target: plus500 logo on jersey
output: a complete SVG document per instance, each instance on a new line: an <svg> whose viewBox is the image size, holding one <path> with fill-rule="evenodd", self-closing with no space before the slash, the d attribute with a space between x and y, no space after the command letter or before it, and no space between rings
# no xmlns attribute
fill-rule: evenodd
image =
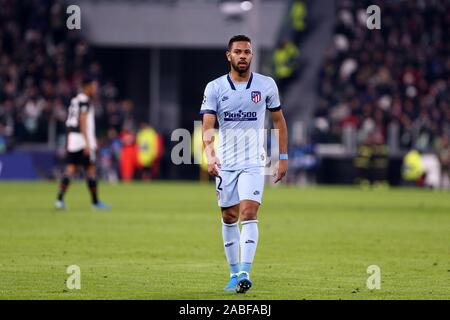
<svg viewBox="0 0 450 320"><path fill-rule="evenodd" d="M257 120L257 112L243 112L240 110L237 112L224 112L224 121L253 121Z"/></svg>

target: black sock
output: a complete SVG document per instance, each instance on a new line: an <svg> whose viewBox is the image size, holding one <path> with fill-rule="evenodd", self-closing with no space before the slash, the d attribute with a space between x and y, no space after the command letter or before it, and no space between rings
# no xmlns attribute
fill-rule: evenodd
<svg viewBox="0 0 450 320"><path fill-rule="evenodd" d="M66 176L65 176L61 179L58 193L57 198L60 201L62 201L65 193L70 183L70 179Z"/></svg>
<svg viewBox="0 0 450 320"><path fill-rule="evenodd" d="M91 194L92 202L93 204L97 204L98 203L97 190L97 182L95 178L88 178L87 180L87 184L90 192Z"/></svg>

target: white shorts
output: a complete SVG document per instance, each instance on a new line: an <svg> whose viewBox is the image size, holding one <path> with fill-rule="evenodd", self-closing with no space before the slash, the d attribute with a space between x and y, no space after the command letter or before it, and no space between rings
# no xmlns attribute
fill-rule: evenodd
<svg viewBox="0 0 450 320"><path fill-rule="evenodd" d="M70 152L77 152L84 149L86 144L84 136L80 133L76 132L69 132L67 138L67 151ZM92 138L88 138L90 142L90 147L93 151L97 149L96 139L91 137Z"/></svg>
<svg viewBox="0 0 450 320"><path fill-rule="evenodd" d="M216 189L219 207L229 207L238 204L243 200L252 200L261 204L264 186L265 177L264 174L264 167L252 167L249 168L231 171L227 171L219 170L219 177L216 177Z"/></svg>

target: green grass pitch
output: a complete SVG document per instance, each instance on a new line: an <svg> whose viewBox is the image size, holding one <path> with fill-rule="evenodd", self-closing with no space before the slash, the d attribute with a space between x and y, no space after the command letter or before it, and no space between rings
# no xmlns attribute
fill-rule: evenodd
<svg viewBox="0 0 450 320"><path fill-rule="evenodd" d="M450 193L409 189L365 190L349 187L326 187L304 188L284 187L266 188L259 216L259 243L252 272L253 288L244 295L221 291L229 277L221 237L220 215L216 203L214 186L210 184L171 182L138 183L125 185L99 184L101 198L114 206L111 212L92 212L84 183L72 183L66 198L69 209L65 212L54 211L53 204L57 184L44 182L28 183L0 183L0 299L286 299L450 299ZM70 290L66 288L67 266L74 264L81 268L81 290ZM378 265L381 269L381 289L369 290L366 285L368 265Z"/></svg>

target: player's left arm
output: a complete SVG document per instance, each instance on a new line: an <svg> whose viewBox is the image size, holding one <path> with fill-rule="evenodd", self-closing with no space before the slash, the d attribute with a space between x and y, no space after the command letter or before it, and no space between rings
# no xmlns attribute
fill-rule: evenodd
<svg viewBox="0 0 450 320"><path fill-rule="evenodd" d="M79 117L80 125L80 133L81 133L85 141L84 154L89 156L91 148L89 139L88 135L87 124L88 120L87 119L87 109L88 107L84 104L80 104L80 113Z"/></svg>
<svg viewBox="0 0 450 320"><path fill-rule="evenodd" d="M279 140L279 154L288 154L288 138L287 127L286 122L281 109L277 111L272 111L271 114L274 126L274 129L278 130ZM275 178L274 182L276 183L284 178L287 172L288 168L288 159L280 159L278 162L277 169L275 174Z"/></svg>

